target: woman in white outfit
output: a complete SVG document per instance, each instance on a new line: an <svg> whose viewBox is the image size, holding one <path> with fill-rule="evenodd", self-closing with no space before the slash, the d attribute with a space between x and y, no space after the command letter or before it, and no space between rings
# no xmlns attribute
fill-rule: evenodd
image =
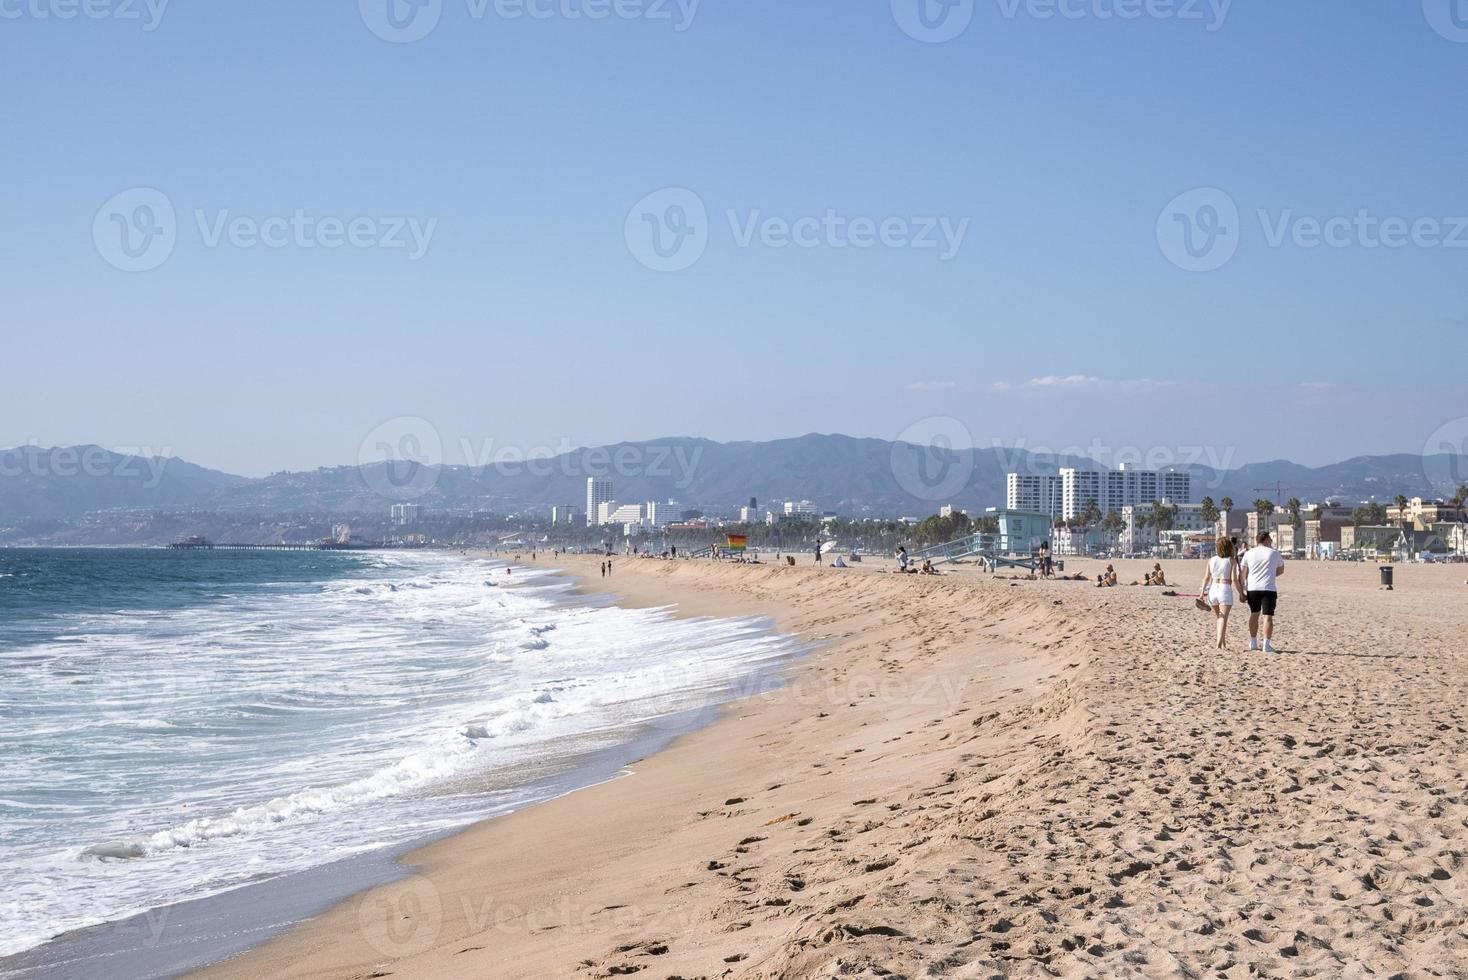
<svg viewBox="0 0 1468 980"><path fill-rule="evenodd" d="M1228 537L1219 537L1216 542L1217 555L1209 560L1201 590L1206 602L1214 612L1216 628L1216 649L1226 650L1225 637L1228 620L1237 595L1243 588L1233 543Z"/></svg>

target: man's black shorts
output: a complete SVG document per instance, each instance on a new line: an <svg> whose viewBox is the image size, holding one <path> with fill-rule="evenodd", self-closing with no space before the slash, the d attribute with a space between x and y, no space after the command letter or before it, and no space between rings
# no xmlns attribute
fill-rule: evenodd
<svg viewBox="0 0 1468 980"><path fill-rule="evenodd" d="M1247 600L1251 613L1271 616L1275 616L1278 594L1275 590L1253 590L1248 593Z"/></svg>

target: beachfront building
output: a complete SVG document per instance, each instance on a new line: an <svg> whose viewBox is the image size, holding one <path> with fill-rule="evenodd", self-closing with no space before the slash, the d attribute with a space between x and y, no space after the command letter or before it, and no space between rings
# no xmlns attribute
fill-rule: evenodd
<svg viewBox="0 0 1468 980"><path fill-rule="evenodd" d="M1100 528L1072 528L1062 523L1055 523L1052 529L1052 554L1056 556L1079 556L1093 554L1101 550L1104 536Z"/></svg>
<svg viewBox="0 0 1468 980"><path fill-rule="evenodd" d="M1052 521L1061 519L1064 515L1063 504L1063 490L1061 476L1055 475L1009 473L1007 477L1006 506L1008 510L1036 513L1044 513L1050 516Z"/></svg>
<svg viewBox="0 0 1468 980"><path fill-rule="evenodd" d="M1122 551L1128 553L1148 552L1165 544L1170 548L1176 548L1200 534L1213 534L1214 526L1203 520L1201 504L1175 503L1165 498L1158 504L1167 508L1175 507L1176 511L1166 510L1163 522L1165 526L1158 528L1155 518L1163 513L1157 504L1129 505L1122 508L1121 515L1126 525L1121 534L1119 545Z"/></svg>
<svg viewBox="0 0 1468 980"><path fill-rule="evenodd" d="M1303 512L1304 524L1304 536L1303 549L1306 558L1315 559L1331 557L1340 549L1342 529L1353 524L1351 509L1327 504L1307 509Z"/></svg>
<svg viewBox="0 0 1468 980"><path fill-rule="evenodd" d="M601 504L613 501L613 481L593 478L588 478L586 482L586 494L585 511L587 518L587 525L591 526L596 523L607 523L599 518Z"/></svg>
<svg viewBox="0 0 1468 980"><path fill-rule="evenodd" d="M1179 471L1140 470L1125 464L1115 470L1087 470L1064 468L1060 470L1061 492L1061 519L1069 520L1084 512L1089 501L1095 501L1102 514L1151 503L1165 498L1179 504L1192 502L1191 474Z"/></svg>
<svg viewBox="0 0 1468 980"><path fill-rule="evenodd" d="M559 506L553 506L551 510L551 523L556 526L563 525L573 525L579 512L573 505L561 505Z"/></svg>
<svg viewBox="0 0 1468 980"><path fill-rule="evenodd" d="M1399 541L1402 529L1395 525L1367 525L1357 526L1353 525L1341 529L1341 547L1343 551L1364 553L1368 552L1383 553L1390 552Z"/></svg>
<svg viewBox="0 0 1468 980"><path fill-rule="evenodd" d="M1427 501L1420 497L1413 497L1405 508L1400 508L1394 505L1386 507L1387 522L1402 525L1409 525L1416 530L1429 530L1435 525L1439 524L1463 522L1468 519L1464 509L1441 500Z"/></svg>
<svg viewBox="0 0 1468 980"><path fill-rule="evenodd" d="M411 503L398 503L391 506L391 523L395 526L402 527L415 525L418 521L420 516L419 504Z"/></svg>
<svg viewBox="0 0 1468 980"><path fill-rule="evenodd" d="M799 501L785 501L784 506L784 517L788 520L798 520L815 518L819 516L820 512L816 504L807 500Z"/></svg>

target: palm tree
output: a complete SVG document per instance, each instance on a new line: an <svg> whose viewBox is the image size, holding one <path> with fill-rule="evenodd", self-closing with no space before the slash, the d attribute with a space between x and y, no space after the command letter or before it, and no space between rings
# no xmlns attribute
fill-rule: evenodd
<svg viewBox="0 0 1468 980"><path fill-rule="evenodd" d="M1211 496L1206 496L1201 500L1200 511L1200 518L1207 525L1216 525L1221 515L1217 506Z"/></svg>
<svg viewBox="0 0 1468 980"><path fill-rule="evenodd" d="M1231 497L1225 496L1220 500L1220 506L1225 513L1230 512L1234 506L1234 502Z"/></svg>
<svg viewBox="0 0 1468 980"><path fill-rule="evenodd" d="M1291 517L1291 525L1297 529L1302 526L1302 519L1301 515L1302 507L1302 503L1298 497L1291 497L1287 504L1287 507Z"/></svg>
<svg viewBox="0 0 1468 980"><path fill-rule="evenodd" d="M1405 495L1399 493L1394 499L1394 503L1398 510L1399 519L1406 520L1406 512L1409 502Z"/></svg>
<svg viewBox="0 0 1468 980"><path fill-rule="evenodd" d="M1457 508L1463 508L1468 502L1468 485L1458 487L1456 492L1451 501L1452 505Z"/></svg>
<svg viewBox="0 0 1468 980"><path fill-rule="evenodd" d="M1262 532L1268 529L1268 520L1275 510L1275 504L1267 499L1263 498L1258 498L1254 503L1254 507L1255 511L1258 516L1258 531Z"/></svg>

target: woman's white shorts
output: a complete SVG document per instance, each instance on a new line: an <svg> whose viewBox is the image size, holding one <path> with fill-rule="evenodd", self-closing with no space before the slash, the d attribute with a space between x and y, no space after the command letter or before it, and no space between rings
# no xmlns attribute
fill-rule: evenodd
<svg viewBox="0 0 1468 980"><path fill-rule="evenodd" d="M1231 606L1235 604L1235 598L1233 586L1228 584L1212 583L1209 588L1207 599L1208 604L1213 607L1222 606Z"/></svg>

